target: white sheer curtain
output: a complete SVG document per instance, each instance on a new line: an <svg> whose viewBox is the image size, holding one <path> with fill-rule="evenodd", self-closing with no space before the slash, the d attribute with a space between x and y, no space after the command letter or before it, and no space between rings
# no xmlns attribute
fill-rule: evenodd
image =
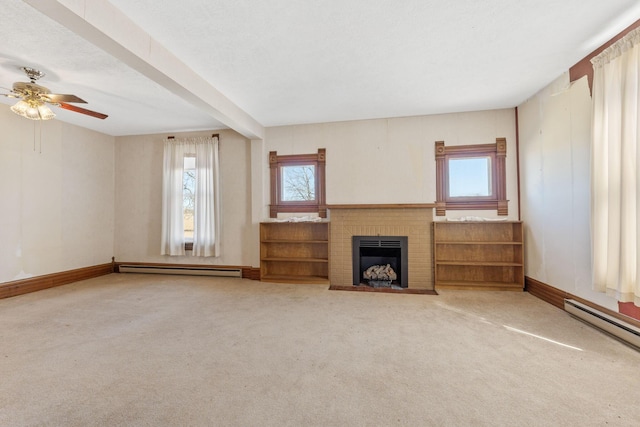
<svg viewBox="0 0 640 427"><path fill-rule="evenodd" d="M161 248L161 255L184 255L184 228L183 205L183 182L184 160L186 145L175 140L167 139L164 144L163 183Z"/></svg>
<svg viewBox="0 0 640 427"><path fill-rule="evenodd" d="M218 147L219 143L218 137L207 138L203 137L183 139L165 139L164 145L163 196L161 250L162 255L184 255L184 222L183 187L184 159L185 155L195 155L196 168L195 191L193 255L206 257L219 256L220 252L219 226L220 222L219 169Z"/></svg>
<svg viewBox="0 0 640 427"><path fill-rule="evenodd" d="M593 95L593 114L591 174L592 199L591 203L593 280L595 289L613 296L622 302L632 302L640 306L640 247L640 174L636 168L640 163L638 146L640 142L639 126L640 122L640 29L631 32L592 60L594 68Z"/></svg>
<svg viewBox="0 0 640 427"><path fill-rule="evenodd" d="M199 141L195 144L196 162L196 187L194 217L194 232L193 255L207 257L219 255L220 250L219 227L220 218L219 211L219 179L218 138L214 137L204 141Z"/></svg>

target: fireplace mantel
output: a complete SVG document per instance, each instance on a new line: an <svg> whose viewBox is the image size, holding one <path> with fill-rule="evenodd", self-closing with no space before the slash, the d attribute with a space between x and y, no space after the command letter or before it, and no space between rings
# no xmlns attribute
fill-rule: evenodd
<svg viewBox="0 0 640 427"><path fill-rule="evenodd" d="M432 209L437 206L434 204L334 204L330 205L326 205L328 209Z"/></svg>

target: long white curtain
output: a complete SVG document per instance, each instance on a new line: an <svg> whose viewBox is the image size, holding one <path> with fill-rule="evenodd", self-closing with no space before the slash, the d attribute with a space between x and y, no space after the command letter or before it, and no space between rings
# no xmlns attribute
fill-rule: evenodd
<svg viewBox="0 0 640 427"><path fill-rule="evenodd" d="M193 251L191 255L206 257L219 256L220 250L219 226L220 222L219 169L218 147L219 141L217 137L209 138L200 137L184 139L165 139L164 145L163 195L162 218L161 255L184 255L183 178L184 170L184 155L195 155L196 162L194 225Z"/></svg>
<svg viewBox="0 0 640 427"><path fill-rule="evenodd" d="M639 164L640 122L640 29L631 32L592 60L594 68L593 95L593 117L591 171L592 204L591 208L592 232L592 257L594 288L616 298L622 302L632 302L640 306L640 235L640 174L636 168Z"/></svg>
<svg viewBox="0 0 640 427"><path fill-rule="evenodd" d="M219 179L218 138L214 137L203 141L199 141L195 143L196 163L196 187L194 217L194 232L193 255L208 257L218 255L220 246L218 235L220 218L219 211Z"/></svg>
<svg viewBox="0 0 640 427"><path fill-rule="evenodd" d="M161 255L185 255L184 242L183 187L184 159L186 144L168 138L164 143L163 184L161 250Z"/></svg>

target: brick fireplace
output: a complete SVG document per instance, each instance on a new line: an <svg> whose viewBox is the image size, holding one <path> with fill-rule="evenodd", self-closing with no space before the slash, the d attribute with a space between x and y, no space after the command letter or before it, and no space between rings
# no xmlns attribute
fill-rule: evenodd
<svg viewBox="0 0 640 427"><path fill-rule="evenodd" d="M353 236L407 236L408 242L407 288L434 290L432 258L432 238L433 204L412 204L410 205L330 205L330 258L329 278L331 285L345 286L353 283L353 262L352 240Z"/></svg>

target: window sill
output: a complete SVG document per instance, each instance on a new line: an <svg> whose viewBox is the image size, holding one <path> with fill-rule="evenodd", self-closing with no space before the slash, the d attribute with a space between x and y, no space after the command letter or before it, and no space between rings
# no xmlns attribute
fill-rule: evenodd
<svg viewBox="0 0 640 427"><path fill-rule="evenodd" d="M448 201L441 203L436 202L436 216L442 216L446 215L446 210L496 210L499 216L504 216L508 215L508 200L467 200L465 201Z"/></svg>

